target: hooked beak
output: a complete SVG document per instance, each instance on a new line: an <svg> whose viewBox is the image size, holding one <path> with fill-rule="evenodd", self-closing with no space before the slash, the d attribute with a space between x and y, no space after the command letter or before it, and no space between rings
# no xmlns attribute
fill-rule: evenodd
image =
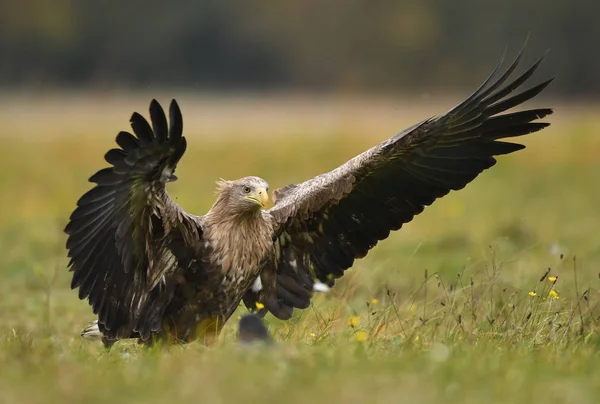
<svg viewBox="0 0 600 404"><path fill-rule="evenodd" d="M269 201L268 192L263 188L258 188L254 194L252 195L246 196L246 199L252 200L252 201L260 206L264 209L267 209L268 205L268 199Z"/></svg>

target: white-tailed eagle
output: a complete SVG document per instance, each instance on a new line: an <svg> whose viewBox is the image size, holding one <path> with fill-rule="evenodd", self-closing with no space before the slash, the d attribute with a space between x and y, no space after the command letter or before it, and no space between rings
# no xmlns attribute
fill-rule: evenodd
<svg viewBox="0 0 600 404"><path fill-rule="evenodd" d="M110 166L95 173L89 180L96 185L80 198L65 230L68 235L67 245L73 288L79 288L79 298L88 300L98 318L82 334L87 337L102 339L107 346L119 339L136 338L144 344L159 340L175 343L200 339L208 343L213 340L242 301L253 311L259 306L261 315L270 312L279 319L290 319L294 308L308 308L315 285L331 287L358 258L362 258L380 241L422 212L424 208L453 190L459 190L496 163L495 157L524 149L523 145L503 140L536 132L550 124L538 121L552 113L551 109L532 109L506 113L510 109L538 95L552 80L545 81L526 90L516 91L531 77L543 58L515 79L509 80L521 57L521 53L502 75L497 73L500 64L485 82L467 99L444 114L426 119L377 145L331 171L299 184L288 185L273 192L274 205L267 209L268 185L263 179L252 176L233 181L221 181L215 203L206 215L198 216L184 212L169 196L165 184L176 179L173 171L186 149L180 109L175 101L171 102L168 121L159 103L153 100L150 105L150 123L136 112L131 117L132 133L120 132L115 139L119 147L108 151L104 157Z"/></svg>

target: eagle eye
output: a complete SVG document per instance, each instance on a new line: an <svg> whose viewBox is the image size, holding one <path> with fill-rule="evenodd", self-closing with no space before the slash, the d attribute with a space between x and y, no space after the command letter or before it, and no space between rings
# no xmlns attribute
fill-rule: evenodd
<svg viewBox="0 0 600 404"><path fill-rule="evenodd" d="M246 186L244 186L243 190L246 194L250 193L251 189L250 187Z"/></svg>

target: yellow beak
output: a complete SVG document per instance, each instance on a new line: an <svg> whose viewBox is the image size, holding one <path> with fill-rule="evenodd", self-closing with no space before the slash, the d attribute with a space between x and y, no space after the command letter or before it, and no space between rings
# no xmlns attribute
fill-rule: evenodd
<svg viewBox="0 0 600 404"><path fill-rule="evenodd" d="M267 209L268 205L268 199L269 201L268 192L263 188L258 188L254 194L252 195L246 196L246 200L247 199L251 200L259 205L264 209Z"/></svg>
<svg viewBox="0 0 600 404"><path fill-rule="evenodd" d="M259 199L263 208L266 209L268 208L268 200L269 202L268 192L263 188L259 188L257 191Z"/></svg>

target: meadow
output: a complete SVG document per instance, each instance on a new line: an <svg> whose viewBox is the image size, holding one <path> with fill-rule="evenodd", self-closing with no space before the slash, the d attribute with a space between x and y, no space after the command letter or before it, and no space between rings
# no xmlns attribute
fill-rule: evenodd
<svg viewBox="0 0 600 404"><path fill-rule="evenodd" d="M149 101L157 94L6 95L0 99L0 354L0 403L85 402L177 402L224 403L228 402L299 403L307 402L506 403L596 403L600 393L600 120L595 109L553 100L534 101L529 106L554 106L550 128L521 140L527 149L499 159L499 163L465 188L438 201L355 264L328 294L317 294L310 309L300 311L287 323L267 315L266 322L277 344L271 349L246 349L236 345L236 318L247 311L242 306L225 328L217 346L208 349L199 344L147 350L129 342L118 343L109 351L78 336L81 330L93 317L89 305L70 290L63 229L78 197L91 186L86 179L104 165L102 156L114 143L116 132L128 129L128 117L134 109L146 115ZM349 99L271 96L201 96L185 94L177 97L183 112L188 149L178 168L179 181L169 185L170 194L188 211L202 215L213 203L215 180L257 175L268 180L272 189L326 172L396 132L424 118L447 110L464 95L433 100ZM159 102L168 103L170 94L160 93Z"/></svg>

